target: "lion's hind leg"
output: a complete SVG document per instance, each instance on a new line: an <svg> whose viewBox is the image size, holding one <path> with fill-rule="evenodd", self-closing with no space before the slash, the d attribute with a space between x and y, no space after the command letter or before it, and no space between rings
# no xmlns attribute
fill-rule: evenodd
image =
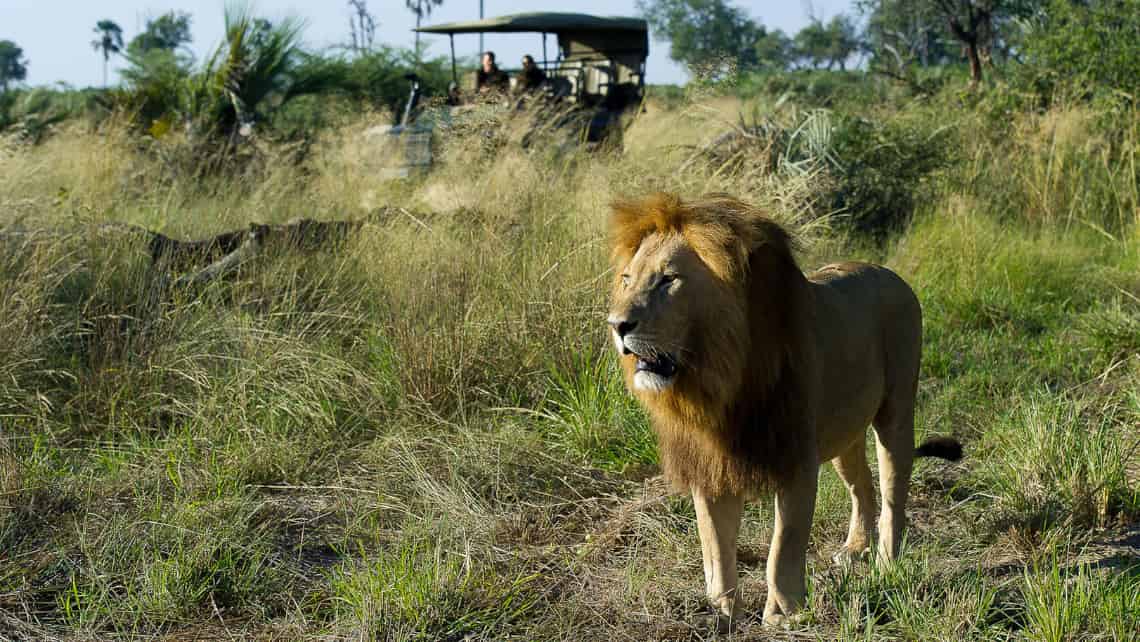
<svg viewBox="0 0 1140 642"><path fill-rule="evenodd" d="M885 404L874 421L882 506L878 524L879 528L877 557L880 564L897 558L901 546L903 530L906 522L906 508L914 455L914 403L913 398L905 400L897 400Z"/></svg>
<svg viewBox="0 0 1140 642"><path fill-rule="evenodd" d="M849 491L852 507L848 534L843 547L834 557L836 563L846 563L855 558L861 558L869 552L871 535L873 530L876 507L871 472L866 457L865 434L861 434L846 450L832 460L832 464Z"/></svg>

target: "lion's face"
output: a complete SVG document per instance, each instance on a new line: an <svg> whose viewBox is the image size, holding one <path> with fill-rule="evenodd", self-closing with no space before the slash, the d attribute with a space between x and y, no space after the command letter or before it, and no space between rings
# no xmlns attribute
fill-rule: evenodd
<svg viewBox="0 0 1140 642"><path fill-rule="evenodd" d="M738 306L727 304L725 286L701 259L681 234L654 233L645 237L632 258L625 266L618 264L608 319L613 340L633 389L643 393L660 393L674 386L677 381L697 376L702 366L708 362L710 345L706 339L707 329L725 324L725 313L731 317Z"/></svg>

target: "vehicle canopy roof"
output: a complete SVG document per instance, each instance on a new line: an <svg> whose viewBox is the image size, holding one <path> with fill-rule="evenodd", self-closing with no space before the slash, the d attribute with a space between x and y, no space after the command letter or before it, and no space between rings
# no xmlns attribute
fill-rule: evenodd
<svg viewBox="0 0 1140 642"><path fill-rule="evenodd" d="M521 33L530 32L553 33L558 35L560 45L566 53L580 48L574 45L587 44L588 48L600 52L615 50L625 53L640 54L643 58L648 52L648 27L646 21L639 18L600 16L577 13L555 12L529 12L488 18L481 20L454 22L418 28L417 32L449 35L475 33Z"/></svg>

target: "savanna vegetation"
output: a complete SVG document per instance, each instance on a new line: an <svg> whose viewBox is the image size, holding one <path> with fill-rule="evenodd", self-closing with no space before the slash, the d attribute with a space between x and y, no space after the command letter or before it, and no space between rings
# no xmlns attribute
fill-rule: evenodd
<svg viewBox="0 0 1140 642"><path fill-rule="evenodd" d="M729 638L706 624L698 538L691 503L663 483L647 419L623 389L603 325L609 272L604 226L611 199L661 189L693 195L722 190L760 204L797 234L804 268L845 257L882 261L911 282L925 309L925 348L917 436L954 435L967 449L961 463L922 461L915 469L907 547L895 567L832 565L849 517L846 490L825 466L810 549L809 618L793 632L760 627L771 513L768 501L749 506L741 534L744 616L731 639L1135 640L1140 623L1140 129L1135 48L1112 46L1103 57L1088 42L1132 43L1137 25L1108 10L1136 2L1057 2L1030 21L1002 23L1017 56L987 56L985 79L972 83L960 49L943 65L901 55L886 72L750 69L653 92L618 144L600 149L516 142L531 119L493 110L436 129L433 169L400 181L380 178L393 150L365 134L400 108L373 93L415 56L381 48L319 59L296 48L296 25L232 14L229 38L209 60L190 63L161 47L119 88L101 91L9 90L0 102L0 271L0 639L664 640ZM299 218L364 222L348 239L307 251L263 252L229 277L185 284L153 261L140 227L183 239Z"/></svg>

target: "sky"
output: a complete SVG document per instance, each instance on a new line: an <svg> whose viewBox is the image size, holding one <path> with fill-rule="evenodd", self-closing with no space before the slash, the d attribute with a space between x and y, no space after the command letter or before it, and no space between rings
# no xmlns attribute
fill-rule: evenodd
<svg viewBox="0 0 1140 642"><path fill-rule="evenodd" d="M35 86L63 82L75 87L96 86L102 83L102 56L91 47L95 22L107 18L122 26L126 42L143 29L146 19L174 9L192 14L192 51L200 60L222 40L224 0L0 0L0 40L11 40L21 47L28 62L27 84ZM255 14L272 19L288 16L301 17L306 23L304 38L307 47L322 48L349 42L349 8L346 0L255 0ZM808 22L808 14L824 19L851 8L852 0L735 0L735 4L764 25L793 33ZM528 11L570 11L604 15L637 16L634 0L483 0L485 17ZM368 0L368 7L378 22L376 40L383 44L410 47L413 43L414 15L405 8L403 0ZM506 67L515 67L524 53L541 54L541 36L537 34L486 34L484 47L495 51ZM687 78L684 69L668 58L668 43L652 40L647 68L648 83L682 83ZM430 24L479 18L479 0L445 0L424 23ZM457 54L474 56L479 50L478 35L456 36ZM448 55L448 43L445 36L424 36L430 55ZM111 85L118 81L115 58L112 59Z"/></svg>

